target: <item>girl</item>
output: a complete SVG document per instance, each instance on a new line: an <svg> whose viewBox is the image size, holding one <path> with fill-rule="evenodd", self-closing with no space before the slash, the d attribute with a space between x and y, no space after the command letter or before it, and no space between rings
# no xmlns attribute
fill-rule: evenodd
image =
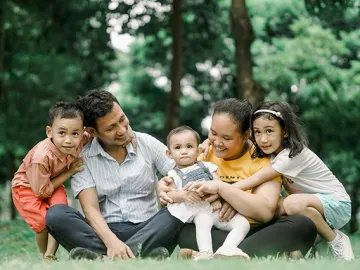
<svg viewBox="0 0 360 270"><path fill-rule="evenodd" d="M310 218L315 224L319 233L328 243L332 253L335 258L353 261L354 257L349 237L338 230L348 223L351 217L351 200L344 187L319 157L307 147L307 140L301 129L298 118L293 112L289 104L285 102L274 101L261 103L254 111L252 118L252 134L255 145L255 150L252 155L253 158L271 156L271 165L262 169L241 183L241 188L246 190L248 186L258 185L279 175L283 176L283 185L288 195L286 198L281 197L278 206L278 213L289 215L304 215Z"/></svg>

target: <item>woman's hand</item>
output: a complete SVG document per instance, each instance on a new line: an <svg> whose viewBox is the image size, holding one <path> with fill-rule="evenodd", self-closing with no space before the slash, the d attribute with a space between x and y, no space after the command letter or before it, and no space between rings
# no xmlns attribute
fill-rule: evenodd
<svg viewBox="0 0 360 270"><path fill-rule="evenodd" d="M206 195L207 194L216 194L219 192L220 186L222 183L223 182L213 181L200 181L196 182L189 182L183 189L186 191L195 191L202 197Z"/></svg>
<svg viewBox="0 0 360 270"><path fill-rule="evenodd" d="M209 140L210 139L207 139L199 145L200 154L201 153L203 153L203 157L202 160L206 160L207 156L208 155L211 144Z"/></svg>
<svg viewBox="0 0 360 270"><path fill-rule="evenodd" d="M229 203L225 202L224 202L220 211L219 216L220 221L230 221L234 216L237 212Z"/></svg>

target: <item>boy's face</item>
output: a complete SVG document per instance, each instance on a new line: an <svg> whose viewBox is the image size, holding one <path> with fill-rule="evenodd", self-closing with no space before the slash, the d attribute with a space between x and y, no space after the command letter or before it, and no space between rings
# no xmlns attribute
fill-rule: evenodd
<svg viewBox="0 0 360 270"><path fill-rule="evenodd" d="M81 118L67 119L58 117L54 119L52 126L47 126L46 131L48 138L51 138L54 144L62 153L67 154L73 154L81 142L83 135L83 122Z"/></svg>
<svg viewBox="0 0 360 270"><path fill-rule="evenodd" d="M172 135L169 141L170 150L166 152L169 157L174 159L178 168L183 168L191 165L195 163L198 155L198 147L197 140L195 136L190 130L185 130L181 132L173 135Z"/></svg>

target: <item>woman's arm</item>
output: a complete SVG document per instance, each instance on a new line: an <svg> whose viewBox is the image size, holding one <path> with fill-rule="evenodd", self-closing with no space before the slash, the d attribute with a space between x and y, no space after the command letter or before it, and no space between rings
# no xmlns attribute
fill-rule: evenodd
<svg viewBox="0 0 360 270"><path fill-rule="evenodd" d="M281 189L281 183L277 181L273 180L264 183L259 186L253 190L253 193L249 193L234 187L225 183L221 183L219 187L219 195L231 205L240 213L243 215L264 223L270 221L274 216Z"/></svg>
<svg viewBox="0 0 360 270"><path fill-rule="evenodd" d="M196 189L200 196L204 196L204 194L215 194L217 193L237 211L243 215L264 223L270 221L273 217L275 212L281 189L281 183L275 180L271 180L262 184L253 190L253 193L246 192L226 183L216 181L196 182L190 183L183 188L186 190L191 190Z"/></svg>
<svg viewBox="0 0 360 270"><path fill-rule="evenodd" d="M233 186L245 191L248 190L252 189L270 180L275 178L281 174L275 170L271 165L268 165L255 173L251 176L232 185Z"/></svg>

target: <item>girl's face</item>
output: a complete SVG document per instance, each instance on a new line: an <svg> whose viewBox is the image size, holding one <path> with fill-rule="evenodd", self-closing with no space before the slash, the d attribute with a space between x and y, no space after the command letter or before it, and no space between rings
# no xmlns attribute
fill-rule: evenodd
<svg viewBox="0 0 360 270"><path fill-rule="evenodd" d="M243 152L244 144L248 138L248 134L244 134L240 131L238 127L230 117L228 114L214 114L212 120L211 127L208 136L209 139L214 148L215 155L219 158L226 160L232 160L236 159L240 157L244 154Z"/></svg>
<svg viewBox="0 0 360 270"><path fill-rule="evenodd" d="M283 149L282 144L283 139L287 136L281 127L277 120L270 120L263 116L262 116L253 121L253 130L256 143L265 154L277 154Z"/></svg>
<svg viewBox="0 0 360 270"><path fill-rule="evenodd" d="M170 147L169 151L167 151L167 155L175 161L178 168L184 168L193 165L196 161L199 153L198 149L198 145L196 137L192 131L186 130L182 131L182 132L175 134L170 137L169 143Z"/></svg>

